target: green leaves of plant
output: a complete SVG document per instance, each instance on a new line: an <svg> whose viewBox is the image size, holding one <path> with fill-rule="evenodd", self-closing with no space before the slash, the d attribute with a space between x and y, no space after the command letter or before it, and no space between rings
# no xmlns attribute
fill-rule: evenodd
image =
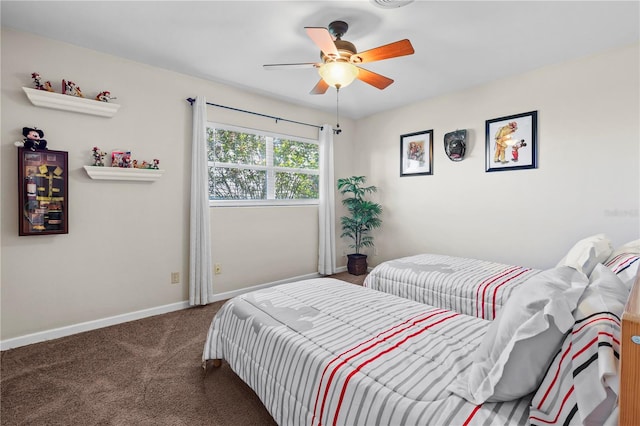
<svg viewBox="0 0 640 426"><path fill-rule="evenodd" d="M376 186L363 186L366 182L366 176L353 176L351 177L338 179L337 184L338 189L342 195L348 196L341 201L349 212L350 216L344 216L340 218L343 232L340 236L350 238L354 241L349 247L355 249L356 254L359 254L362 247L369 247L373 246L373 237L368 234L370 230L381 227L382 220L378 217L382 214L382 209L381 205L365 199L366 195L377 191Z"/></svg>

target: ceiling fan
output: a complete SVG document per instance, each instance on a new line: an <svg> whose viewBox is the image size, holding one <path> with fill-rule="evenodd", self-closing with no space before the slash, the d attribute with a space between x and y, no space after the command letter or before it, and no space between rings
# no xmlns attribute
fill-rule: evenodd
<svg viewBox="0 0 640 426"><path fill-rule="evenodd" d="M318 27L305 27L306 33L320 49L322 62L313 63L272 64L262 65L266 69L299 68L318 68L321 79L311 91L310 94L324 94L330 86L339 89L348 85L356 78L381 90L392 84L394 80L363 68L357 65L371 62L413 54L414 50L409 40L405 39L358 53L354 44L342 38L348 29L348 24L343 21L334 21L329 24L328 28Z"/></svg>

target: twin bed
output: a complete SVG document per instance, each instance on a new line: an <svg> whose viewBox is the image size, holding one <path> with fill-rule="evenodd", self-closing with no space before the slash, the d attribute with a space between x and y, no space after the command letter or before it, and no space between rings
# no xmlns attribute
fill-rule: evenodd
<svg viewBox="0 0 640 426"><path fill-rule="evenodd" d="M229 300L213 318L204 348L203 362L216 365L223 359L254 390L279 425L395 425L616 424L620 389L632 389L636 396L638 384L619 374L621 319L639 263L634 243L613 251L598 240L575 246L557 267L544 271L434 255L423 255L381 263L369 275L363 287L328 278L319 278L281 285L248 293ZM640 281L633 292L640 298Z"/></svg>
<svg viewBox="0 0 640 426"><path fill-rule="evenodd" d="M543 271L525 266L504 264L495 262L429 253L405 257L384 262L374 268L365 279L364 286L434 306L439 306L469 315L493 320L516 288ZM602 233L578 241L558 264L568 264L580 270L591 269L598 263L603 263L608 267L630 288L639 264L640 241L632 241L612 251L609 240Z"/></svg>
<svg viewBox="0 0 640 426"><path fill-rule="evenodd" d="M434 306L439 306L472 316L492 320L517 287L542 271L541 270L515 265L510 265L476 259L472 259L435 254L421 254L384 262L373 269L365 279L364 286Z"/></svg>

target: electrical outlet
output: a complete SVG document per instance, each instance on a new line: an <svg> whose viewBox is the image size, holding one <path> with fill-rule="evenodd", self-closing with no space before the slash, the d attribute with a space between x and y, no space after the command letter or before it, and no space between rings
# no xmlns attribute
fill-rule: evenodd
<svg viewBox="0 0 640 426"><path fill-rule="evenodd" d="M220 264L215 264L214 267L214 273L217 275L222 273L221 266Z"/></svg>
<svg viewBox="0 0 640 426"><path fill-rule="evenodd" d="M180 273L178 272L172 272L171 275L171 284L176 284L180 283Z"/></svg>

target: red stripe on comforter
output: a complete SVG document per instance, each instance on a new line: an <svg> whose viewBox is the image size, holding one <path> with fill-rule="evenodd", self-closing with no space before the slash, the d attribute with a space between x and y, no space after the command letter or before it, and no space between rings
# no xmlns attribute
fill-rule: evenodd
<svg viewBox="0 0 640 426"><path fill-rule="evenodd" d="M560 406L553 420L546 420L538 417L532 416L530 417L530 421L536 420L545 423L549 424L553 424L557 422L561 413L563 412L563 408L574 390L574 386L572 385L567 393L564 397Z"/></svg>
<svg viewBox="0 0 640 426"><path fill-rule="evenodd" d="M563 367L568 355L572 353L573 343L571 341L562 354L560 361L554 375L553 379L549 385L540 401L536 406L537 410L542 410L542 407L547 398L552 392L555 386L561 385L558 381L559 376L562 370L568 367ZM598 331L596 336L589 341L581 348L571 355L571 360L574 361L582 354L588 351L594 346L598 346L601 340L598 336L607 336L614 342L619 345L619 341L614 334L604 331ZM557 411L553 420L547 420L534 416L530 416L530 421L536 420L548 424L553 424L557 422L564 409L566 402L574 391L574 387L572 384L562 399L561 405L557 407ZM584 323L578 328L572 331L573 336L577 335L586 327L598 322L610 322L619 325L617 319L610 317L597 317ZM580 366L572 365L573 374L580 370ZM548 413L550 416L554 413Z"/></svg>
<svg viewBox="0 0 640 426"><path fill-rule="evenodd" d="M312 420L312 426L316 421L318 417L318 426L322 426L321 416L324 411L331 385L335 376L341 367L345 365L352 359L374 349L382 343L413 327L447 311L443 309L439 309L426 313L422 313L393 326L379 333L375 336L346 350L332 359L323 370L318 387ZM454 314L450 316L435 322L399 342L389 349L382 353L385 353L397 348L403 343L425 331L429 328L448 319L460 315ZM323 385L324 378L331 365L337 363L333 368L327 380L322 398L320 396ZM335 416L334 423L337 418L345 388L344 386ZM366 361L356 368L358 370L367 363L373 361L377 356L369 361ZM353 353L345 358L341 358L353 351ZM348 381L355 371L346 379ZM320 404L320 411L317 410Z"/></svg>
<svg viewBox="0 0 640 426"><path fill-rule="evenodd" d="M522 271L506 280L497 286L495 288L493 292L492 307L492 319L496 319L496 301L498 290L498 289L504 285L508 282L524 274L524 273L529 271L531 269L523 269ZM490 318L486 318L482 317L485 319L489 319Z"/></svg>
<svg viewBox="0 0 640 426"><path fill-rule="evenodd" d="M488 289L493 283L502 278L510 274L516 270L520 268L520 266L513 266L508 269L501 272L485 279L478 287L476 298L476 316L484 319L488 319L485 315L485 306L486 294ZM503 285L508 282L511 278L504 281L496 287L494 291L494 295L493 300L495 300L495 295L499 287ZM494 319L495 317L495 307L494 309ZM479 293L482 292L482 295Z"/></svg>
<svg viewBox="0 0 640 426"><path fill-rule="evenodd" d="M572 343L569 344L565 352L563 353L557 369L554 375L554 378L545 392L543 397L537 407L538 409L542 409L541 408L554 386L555 386L562 368L564 361L571 351Z"/></svg>
<svg viewBox="0 0 640 426"><path fill-rule="evenodd" d="M616 263L621 262L617 266L611 270L617 274L628 267L633 263L639 260L640 256L635 255L631 254L620 254L610 261L604 265L610 267ZM620 262L626 255L628 258Z"/></svg>
<svg viewBox="0 0 640 426"><path fill-rule="evenodd" d="M337 407L334 415L333 426L337 425L337 421L347 387L350 379L366 365L374 361L384 355L396 349L411 339L425 332L427 329L444 322L459 315L456 313L441 319L414 333L409 335L391 347L375 355L369 359L361 363L348 375L343 384L340 394Z"/></svg>

